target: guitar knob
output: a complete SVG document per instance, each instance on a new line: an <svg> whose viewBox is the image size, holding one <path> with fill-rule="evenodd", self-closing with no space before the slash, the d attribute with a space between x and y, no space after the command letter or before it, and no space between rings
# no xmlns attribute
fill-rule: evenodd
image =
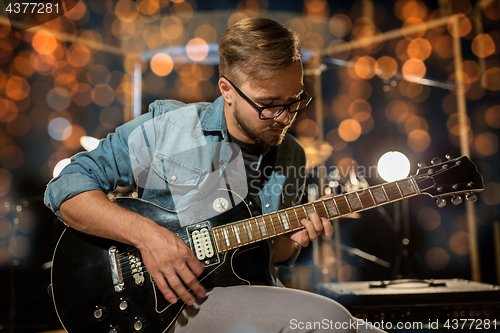
<svg viewBox="0 0 500 333"><path fill-rule="evenodd" d="M446 206L446 200L442 198L438 198L436 202L436 203L439 208L444 208L442 207Z"/></svg>
<svg viewBox="0 0 500 333"><path fill-rule="evenodd" d="M119 307L121 311L123 311L127 310L128 306L128 302L124 300L120 302Z"/></svg>
<svg viewBox="0 0 500 333"><path fill-rule="evenodd" d="M466 200L470 202L476 202L477 200L477 195L472 193L468 193L467 195L466 193Z"/></svg>
<svg viewBox="0 0 500 333"><path fill-rule="evenodd" d="M454 205L458 205L462 203L462 199L461 196L457 195L454 195L451 200L451 201Z"/></svg>
<svg viewBox="0 0 500 333"><path fill-rule="evenodd" d="M96 308L93 314L95 319L100 320L104 319L105 313L104 309L101 307L96 307Z"/></svg>
<svg viewBox="0 0 500 333"><path fill-rule="evenodd" d="M436 157L431 160L431 164L436 165L434 164L438 164L442 162L441 158L437 157Z"/></svg>
<svg viewBox="0 0 500 333"><path fill-rule="evenodd" d="M133 327L135 331L140 331L144 328L144 324L143 323L140 319L136 319L135 323L134 323Z"/></svg>
<svg viewBox="0 0 500 333"><path fill-rule="evenodd" d="M445 157L447 160L451 160L452 158L453 157L449 154L446 154Z"/></svg>
<svg viewBox="0 0 500 333"><path fill-rule="evenodd" d="M118 333L118 329L113 327L110 327L110 331L109 329L108 333Z"/></svg>

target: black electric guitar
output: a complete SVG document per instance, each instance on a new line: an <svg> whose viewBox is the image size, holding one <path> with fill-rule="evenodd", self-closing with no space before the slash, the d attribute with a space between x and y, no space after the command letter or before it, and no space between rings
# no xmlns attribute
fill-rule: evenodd
<svg viewBox="0 0 500 333"><path fill-rule="evenodd" d="M451 202L458 205L462 200L459 194L464 194L469 201L475 201L475 193L483 189L482 178L474 164L465 156L419 169L416 175L404 179L333 197L259 216L252 217L245 201L225 211L226 203L223 193L214 192L216 198L212 208L222 213L208 219L202 219L182 228L175 213L167 211L158 206L138 199L128 198L116 199L117 204L146 217L173 232L187 244L206 268L199 279L206 288L244 284L251 284L253 280L266 283L269 279L265 270L245 271L245 256L259 249L259 242L304 228L299 221L314 211L330 220L421 194L425 194L438 198L438 206L443 206L446 196L452 196ZM84 234L67 227L59 240L53 257L52 276L52 294L58 316L64 328L70 333L164 332L170 327L184 307L181 301L171 305L165 300L144 267L138 250L124 244Z"/></svg>

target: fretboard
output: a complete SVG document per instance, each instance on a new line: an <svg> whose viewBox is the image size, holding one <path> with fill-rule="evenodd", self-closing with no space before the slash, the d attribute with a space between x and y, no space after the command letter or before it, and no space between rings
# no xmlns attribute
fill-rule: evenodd
<svg viewBox="0 0 500 333"><path fill-rule="evenodd" d="M420 192L412 176L405 179L383 184L360 190L328 198L262 215L216 227L212 229L214 239L219 253L295 231L304 228L300 221L305 218L311 213L316 212L322 217L326 217L331 220L407 198L420 194Z"/></svg>

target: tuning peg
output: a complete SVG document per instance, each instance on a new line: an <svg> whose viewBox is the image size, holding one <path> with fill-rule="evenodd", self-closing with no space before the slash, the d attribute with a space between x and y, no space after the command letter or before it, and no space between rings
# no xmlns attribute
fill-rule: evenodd
<svg viewBox="0 0 500 333"><path fill-rule="evenodd" d="M420 162L418 163L417 164L418 168L423 168L427 167L427 164L424 162Z"/></svg>
<svg viewBox="0 0 500 333"><path fill-rule="evenodd" d="M447 160L451 160L452 158L453 157L449 154L446 154L445 157Z"/></svg>
<svg viewBox="0 0 500 333"><path fill-rule="evenodd" d="M451 201L454 204L452 205L457 205L461 204L463 200L462 200L461 196L455 194L452 198Z"/></svg>
<svg viewBox="0 0 500 333"><path fill-rule="evenodd" d="M441 158L437 157L436 157L431 160L431 164L436 165L434 164L438 164L442 162Z"/></svg>
<svg viewBox="0 0 500 333"><path fill-rule="evenodd" d="M477 195L472 193L468 193L467 195L466 193L466 200L470 202L476 202L477 200Z"/></svg>
<svg viewBox="0 0 500 333"><path fill-rule="evenodd" d="M439 208L444 208L442 207L446 206L446 200L440 197L440 198L437 199L436 203Z"/></svg>

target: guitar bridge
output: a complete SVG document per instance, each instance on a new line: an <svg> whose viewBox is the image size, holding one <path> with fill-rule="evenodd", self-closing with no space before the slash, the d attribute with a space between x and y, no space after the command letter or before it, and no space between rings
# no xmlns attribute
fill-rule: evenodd
<svg viewBox="0 0 500 333"><path fill-rule="evenodd" d="M134 253L135 252L130 252L129 256L128 254L129 259L129 263L132 275L136 284L136 285L141 286L144 284L144 276L142 264L140 256Z"/></svg>
<svg viewBox="0 0 500 333"><path fill-rule="evenodd" d="M118 293L122 293L125 288L122 274L120 262L117 258L119 254L118 250L116 246L113 246L108 249L108 256L111 270L111 274L114 287L114 290Z"/></svg>

